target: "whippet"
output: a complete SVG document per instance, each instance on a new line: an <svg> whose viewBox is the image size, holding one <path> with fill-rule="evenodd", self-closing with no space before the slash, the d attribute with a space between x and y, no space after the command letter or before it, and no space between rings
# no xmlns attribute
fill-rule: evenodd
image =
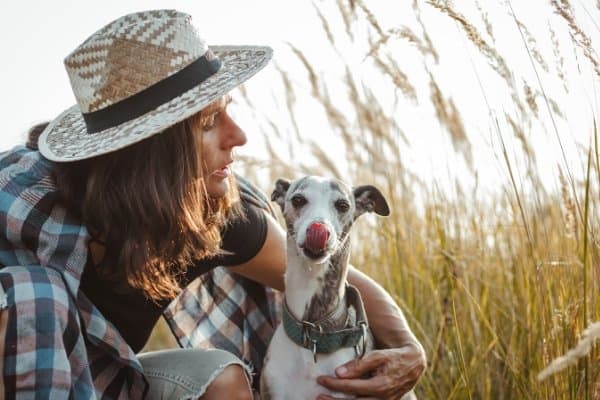
<svg viewBox="0 0 600 400"><path fill-rule="evenodd" d="M360 357L373 348L373 341L358 290L346 284L350 245L350 230L354 220L365 212L373 212L385 216L389 215L389 207L382 193L373 186L359 186L352 189L342 182L310 176L291 182L279 178L271 197L281 208L287 229L287 267L285 275L285 291L283 307L282 324L277 328L269 346L260 382L262 399L280 400L311 399L322 393L341 396L317 384L316 378L321 375L334 375L334 369L356 357Z"/></svg>

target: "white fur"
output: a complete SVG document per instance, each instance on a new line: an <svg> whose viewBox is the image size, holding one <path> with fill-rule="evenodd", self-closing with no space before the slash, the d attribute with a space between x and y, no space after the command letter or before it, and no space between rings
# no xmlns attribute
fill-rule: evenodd
<svg viewBox="0 0 600 400"><path fill-rule="evenodd" d="M280 325L276 331L269 348L269 361L263 371L264 378L268 382L271 399L282 400L299 400L314 399L320 394L327 394L343 398L343 394L330 391L316 382L317 377L323 375L334 375L335 368L354 358L356 352L351 348L345 348L327 355L319 354L316 365L311 351L298 346L289 339Z"/></svg>
<svg viewBox="0 0 600 400"><path fill-rule="evenodd" d="M343 398L344 394L332 392L317 383L317 377L323 375L335 376L334 369L355 358L356 354L354 348L344 348L329 354L318 354L316 364L310 350L300 347L289 339L281 324L275 332L268 349L267 361L262 373L262 378L268 383L270 398L274 400L300 400L313 399L320 394L328 394ZM290 311L298 318L302 315L314 293L319 289L317 277L326 272L322 265L315 265L305 258L296 257L290 257L285 279L286 287L285 294ZM372 339L370 334L367 343L367 351L372 350ZM288 248L288 254L295 251ZM346 395L348 399L353 398Z"/></svg>

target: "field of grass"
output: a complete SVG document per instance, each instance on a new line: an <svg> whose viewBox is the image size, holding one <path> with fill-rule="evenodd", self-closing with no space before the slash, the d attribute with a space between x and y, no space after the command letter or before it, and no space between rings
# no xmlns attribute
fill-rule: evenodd
<svg viewBox="0 0 600 400"><path fill-rule="evenodd" d="M600 79L600 62L592 41L599 35L600 1L529 0L527 11L518 2L473 0L458 2L435 0L407 2L387 12L364 0L314 3L323 38L314 48L299 48L291 42L289 50L295 61L280 65L282 95L278 110L257 113L268 152L266 159L245 157L246 172L267 191L278 176L296 177L306 173L332 175L358 183L374 183L386 194L393 212L389 218L360 220L354 236L353 263L383 284L405 310L409 322L426 349L429 366L416 391L422 399L600 399L600 352L593 342L600 336L600 277L600 244L598 216L600 209L600 152L596 87ZM553 367L541 381L538 376L554 360L566 354L567 368ZM323 130L316 137L305 134L316 126ZM313 106L307 113L298 106L307 100ZM578 113L582 108L591 111L582 119ZM444 36L456 38L452 48ZM466 97L465 92L478 94L475 100ZM337 79L328 74L337 67Z"/></svg>

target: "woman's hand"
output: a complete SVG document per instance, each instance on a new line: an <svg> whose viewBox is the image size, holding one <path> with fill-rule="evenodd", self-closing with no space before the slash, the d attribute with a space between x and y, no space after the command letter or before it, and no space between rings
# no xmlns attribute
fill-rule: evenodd
<svg viewBox="0 0 600 400"><path fill-rule="evenodd" d="M355 359L337 368L336 373L337 377L327 376L321 376L316 380L321 385L331 390L356 396L362 399L380 399L399 400L414 387L426 367L426 361L425 354L421 345L416 343L411 343L399 348L376 350L369 352L361 359ZM318 400L332 400L336 397L319 395Z"/></svg>

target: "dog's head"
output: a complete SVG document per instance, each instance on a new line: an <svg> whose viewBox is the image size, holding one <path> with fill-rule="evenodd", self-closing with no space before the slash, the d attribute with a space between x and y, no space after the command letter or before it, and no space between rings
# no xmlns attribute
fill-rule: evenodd
<svg viewBox="0 0 600 400"><path fill-rule="evenodd" d="M371 185L359 186L352 188L339 181L312 176L308 176L291 182L283 179L277 180L271 199L281 207L287 227L288 236L294 239L298 255L309 258L315 263L324 263L346 243L353 221L365 212L374 212L383 216L389 215L389 208L386 200L379 190Z"/></svg>

